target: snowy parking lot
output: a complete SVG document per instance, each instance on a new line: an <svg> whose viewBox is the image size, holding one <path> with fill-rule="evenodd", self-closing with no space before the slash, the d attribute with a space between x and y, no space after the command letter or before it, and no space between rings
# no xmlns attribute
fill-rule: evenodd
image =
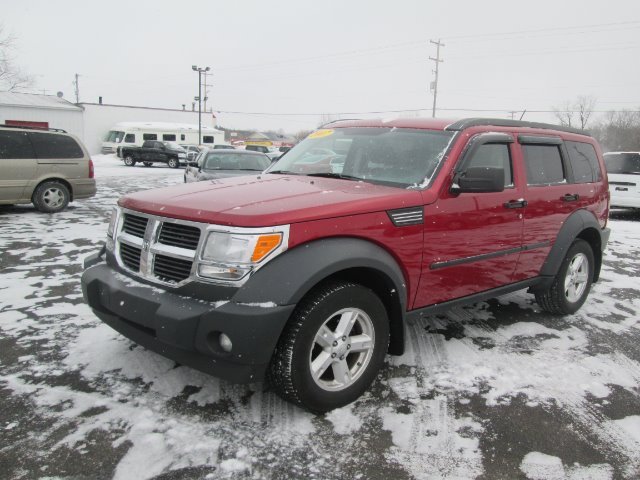
<svg viewBox="0 0 640 480"><path fill-rule="evenodd" d="M96 251L105 237L110 208L123 193L181 183L183 170L164 167L126 167L113 156L95 155L98 196L73 203L66 211L53 215L41 214L30 205L0 208L0 477L15 479L52 478L180 479L185 478L370 479L473 478L584 479L640 478L640 215L629 212L613 212L610 224L612 233L601 276L584 307L574 315L556 318L541 311L531 296L522 291L411 323L408 349L402 357L389 357L374 386L357 402L323 416L312 415L279 399L263 384L233 385L172 362L140 347L103 325L83 302L80 284L82 258Z"/></svg>

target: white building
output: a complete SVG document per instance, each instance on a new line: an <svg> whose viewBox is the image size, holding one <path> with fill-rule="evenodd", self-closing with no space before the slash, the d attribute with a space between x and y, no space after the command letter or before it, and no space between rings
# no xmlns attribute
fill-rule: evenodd
<svg viewBox="0 0 640 480"><path fill-rule="evenodd" d="M84 130L83 123L83 109L76 105L56 96L46 95L27 94L8 92L0 92L0 124L36 126L62 129L79 137L84 140L83 135Z"/></svg>
<svg viewBox="0 0 640 480"><path fill-rule="evenodd" d="M103 139L115 124L123 122L164 122L185 124L198 125L198 112L190 110L142 107L93 103L81 103L77 105L57 96L6 92L0 92L0 124L27 125L62 129L79 137L92 155L100 152ZM217 120L213 114L202 112L202 125L215 128Z"/></svg>

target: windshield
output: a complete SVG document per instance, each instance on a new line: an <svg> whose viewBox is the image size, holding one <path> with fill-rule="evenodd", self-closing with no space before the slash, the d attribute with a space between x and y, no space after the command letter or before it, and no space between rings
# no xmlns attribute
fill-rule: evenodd
<svg viewBox="0 0 640 480"><path fill-rule="evenodd" d="M223 154L211 152L206 157L203 164L203 170L246 170L263 171L270 165L270 161L268 157L261 155L245 154L239 153Z"/></svg>
<svg viewBox="0 0 640 480"><path fill-rule="evenodd" d="M607 172L615 174L640 174L640 153L609 153L604 155Z"/></svg>
<svg viewBox="0 0 640 480"><path fill-rule="evenodd" d="M105 137L105 141L108 142L120 143L122 140L126 132L113 130L108 132L108 133Z"/></svg>
<svg viewBox="0 0 640 480"><path fill-rule="evenodd" d="M268 173L283 173L322 176L327 176L380 183L403 187L421 184L432 176L454 133L450 132L402 128L339 128L337 129L324 129L314 132L274 164Z"/></svg>

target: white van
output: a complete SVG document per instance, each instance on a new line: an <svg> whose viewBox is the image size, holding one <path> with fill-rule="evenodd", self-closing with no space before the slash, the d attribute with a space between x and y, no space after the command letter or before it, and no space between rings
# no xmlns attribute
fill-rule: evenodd
<svg viewBox="0 0 640 480"><path fill-rule="evenodd" d="M119 153L119 147L128 146L141 146L146 140L170 141L180 144L211 145L224 144L224 132L208 126L201 126L202 139L198 142L198 124L188 124L157 122L124 122L114 125L105 137L101 149L102 153Z"/></svg>

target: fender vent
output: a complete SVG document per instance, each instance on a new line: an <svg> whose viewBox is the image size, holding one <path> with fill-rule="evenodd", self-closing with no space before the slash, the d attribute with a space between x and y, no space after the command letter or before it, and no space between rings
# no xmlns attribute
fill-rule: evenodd
<svg viewBox="0 0 640 480"><path fill-rule="evenodd" d="M387 212L390 218L394 225L398 227L414 225L420 224L424 223L424 212L423 207L414 207L410 208L400 209L389 211Z"/></svg>

